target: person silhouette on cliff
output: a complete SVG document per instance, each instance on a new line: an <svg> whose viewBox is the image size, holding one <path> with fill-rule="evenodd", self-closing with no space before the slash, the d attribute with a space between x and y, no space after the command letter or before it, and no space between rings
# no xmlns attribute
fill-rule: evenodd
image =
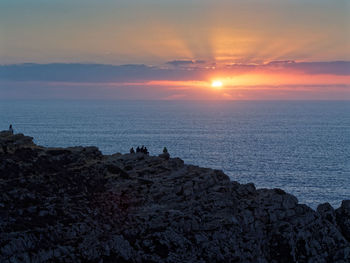
<svg viewBox="0 0 350 263"><path fill-rule="evenodd" d="M134 148L132 147L130 150L130 154L134 154L135 152Z"/></svg>
<svg viewBox="0 0 350 263"><path fill-rule="evenodd" d="M11 123L9 127L9 133L10 131L13 135L14 131Z"/></svg>
<svg viewBox="0 0 350 263"><path fill-rule="evenodd" d="M143 144L140 149L140 152L144 153L144 148L145 148Z"/></svg>

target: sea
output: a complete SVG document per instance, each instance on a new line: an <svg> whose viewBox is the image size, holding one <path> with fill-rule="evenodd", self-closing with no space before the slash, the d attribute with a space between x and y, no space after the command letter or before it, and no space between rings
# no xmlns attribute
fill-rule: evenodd
<svg viewBox="0 0 350 263"><path fill-rule="evenodd" d="M50 147L83 146L97 146L105 154L128 153L130 148L145 145L152 155L159 155L166 146L172 157L179 157L189 164L223 170L232 180L244 183L253 182L257 188L280 188L296 196L300 202L315 208L321 203L328 202L335 208L339 207L343 199L350 199L350 101L152 101L36 100L0 100L0 130L7 129L11 123L16 132L31 136L37 144Z"/></svg>

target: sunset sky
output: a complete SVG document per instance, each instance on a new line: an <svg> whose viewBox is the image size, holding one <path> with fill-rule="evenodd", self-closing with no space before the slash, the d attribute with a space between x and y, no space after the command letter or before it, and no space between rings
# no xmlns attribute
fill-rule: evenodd
<svg viewBox="0 0 350 263"><path fill-rule="evenodd" d="M0 5L0 82L0 98L17 98L158 99L350 99L350 1L344 0L246 0L242 1L210 0L144 0L140 1L102 0L97 1L87 0L1 0ZM213 81L221 82L223 85L212 86Z"/></svg>

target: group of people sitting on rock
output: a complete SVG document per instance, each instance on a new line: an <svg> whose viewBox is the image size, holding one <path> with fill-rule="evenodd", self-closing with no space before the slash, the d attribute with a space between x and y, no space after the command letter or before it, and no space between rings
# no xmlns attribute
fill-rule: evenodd
<svg viewBox="0 0 350 263"><path fill-rule="evenodd" d="M147 155L149 155L149 153L147 147L146 148L143 144L142 147L139 147L139 145L136 149L136 153L140 153L139 152L143 153ZM163 154L167 154L168 152L167 148L165 146L163 149ZM130 154L134 154L135 152L134 148L132 147L130 150Z"/></svg>
<svg viewBox="0 0 350 263"><path fill-rule="evenodd" d="M147 155L149 155L149 153L147 147L146 147L142 145L142 147L139 147L139 145L136 149L136 153L140 153L139 152L143 153ZM130 149L130 153L133 154L135 153L135 151L133 147Z"/></svg>

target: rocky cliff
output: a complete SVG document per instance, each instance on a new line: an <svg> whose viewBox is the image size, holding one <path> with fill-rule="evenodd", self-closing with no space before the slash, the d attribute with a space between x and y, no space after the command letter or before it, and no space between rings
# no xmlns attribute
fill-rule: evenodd
<svg viewBox="0 0 350 263"><path fill-rule="evenodd" d="M30 137L19 134L14 135L8 132L0 132L0 262L267 262L350 262L350 201L343 201L340 208L334 209L327 203L319 206L316 211L298 202L297 198L279 189L256 189L252 183L244 185L231 181L223 172L185 164L180 158L169 158L166 154L158 157L145 155L144 153L104 155L95 147L46 148L35 145Z"/></svg>

